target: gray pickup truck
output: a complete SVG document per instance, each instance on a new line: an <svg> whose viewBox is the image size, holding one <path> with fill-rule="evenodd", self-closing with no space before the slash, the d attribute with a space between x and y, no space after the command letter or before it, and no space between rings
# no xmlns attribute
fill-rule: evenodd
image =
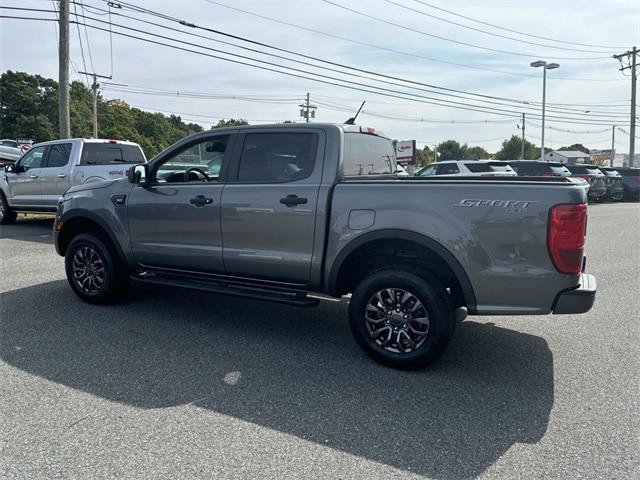
<svg viewBox="0 0 640 480"><path fill-rule="evenodd" d="M70 188L60 201L54 225L56 252L64 256L69 284L79 297L94 304L117 300L126 292L129 280L281 302L301 306L314 306L319 300L308 292L337 297L349 295L349 324L358 343L373 359L397 368L416 368L430 363L442 353L455 332L457 308L465 307L471 315L582 313L592 308L596 291L595 278L583 272L587 206L584 188L563 178L492 177L488 178L397 177L393 142L371 128L330 124L284 124L210 130L184 139L157 155L147 164L130 167L128 179L108 181Z"/></svg>
<svg viewBox="0 0 640 480"><path fill-rule="evenodd" d="M139 144L127 141L77 138L51 141L37 144L30 149L14 164L5 164L0 175L0 224L9 224L15 222L18 212L37 213L52 213L56 211L59 198L72 186L125 177L130 165L147 162Z"/></svg>

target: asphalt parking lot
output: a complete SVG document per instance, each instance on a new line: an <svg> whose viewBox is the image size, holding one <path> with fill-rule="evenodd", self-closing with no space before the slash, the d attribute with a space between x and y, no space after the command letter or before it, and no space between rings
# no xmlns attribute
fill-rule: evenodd
<svg viewBox="0 0 640 480"><path fill-rule="evenodd" d="M367 479L412 478L491 478L618 479L640 478L640 204L596 204L589 209L588 271L598 277L598 297L593 311L581 316L513 317L471 317L462 323L448 352L435 366L418 372L388 370L368 359L352 340L346 320L346 302L324 302L316 309L304 309L167 288L133 286L126 304L102 307L83 304L71 291L64 278L63 260L52 249L50 220L25 219L0 231L0 478L295 478Z"/></svg>

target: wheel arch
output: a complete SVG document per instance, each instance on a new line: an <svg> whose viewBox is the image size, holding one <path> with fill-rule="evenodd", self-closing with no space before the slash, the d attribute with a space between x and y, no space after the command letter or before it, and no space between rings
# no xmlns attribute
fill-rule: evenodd
<svg viewBox="0 0 640 480"><path fill-rule="evenodd" d="M57 232L56 245L56 249L61 256L64 256L67 248L74 237L82 233L96 232L100 234L112 245L123 264L127 264L126 257L119 243L103 220L98 216L92 212L82 210L62 217L62 228Z"/></svg>
<svg viewBox="0 0 640 480"><path fill-rule="evenodd" d="M476 311L476 300L472 285L466 272L460 263L448 249L438 242L427 236L413 232L396 229L385 229L364 234L350 241L339 253L331 266L327 279L327 291L330 295L339 296L346 293L345 288L349 285L349 281L345 281L349 274L347 270L352 268L360 253L365 253L368 249L374 250L387 246L402 246L411 245L419 249L421 255L425 255L438 266L447 267L448 273L457 284L460 294L470 314ZM393 257L401 258L403 263L415 267L415 263L410 257Z"/></svg>

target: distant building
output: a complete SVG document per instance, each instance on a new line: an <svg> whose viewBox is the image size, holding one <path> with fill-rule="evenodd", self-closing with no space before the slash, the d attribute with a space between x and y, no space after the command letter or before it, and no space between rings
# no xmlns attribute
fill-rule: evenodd
<svg viewBox="0 0 640 480"><path fill-rule="evenodd" d="M591 163L591 156L589 153L585 153L581 151L558 150L560 151L550 151L545 154L545 161L549 161L558 162L571 165L583 163Z"/></svg>

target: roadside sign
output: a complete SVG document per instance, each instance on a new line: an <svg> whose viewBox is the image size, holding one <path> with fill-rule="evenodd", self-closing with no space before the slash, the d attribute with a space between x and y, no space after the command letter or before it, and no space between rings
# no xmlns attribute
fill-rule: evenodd
<svg viewBox="0 0 640 480"><path fill-rule="evenodd" d="M416 140L406 140L404 141L396 141L396 155L398 163L404 165L415 164L416 146Z"/></svg>

